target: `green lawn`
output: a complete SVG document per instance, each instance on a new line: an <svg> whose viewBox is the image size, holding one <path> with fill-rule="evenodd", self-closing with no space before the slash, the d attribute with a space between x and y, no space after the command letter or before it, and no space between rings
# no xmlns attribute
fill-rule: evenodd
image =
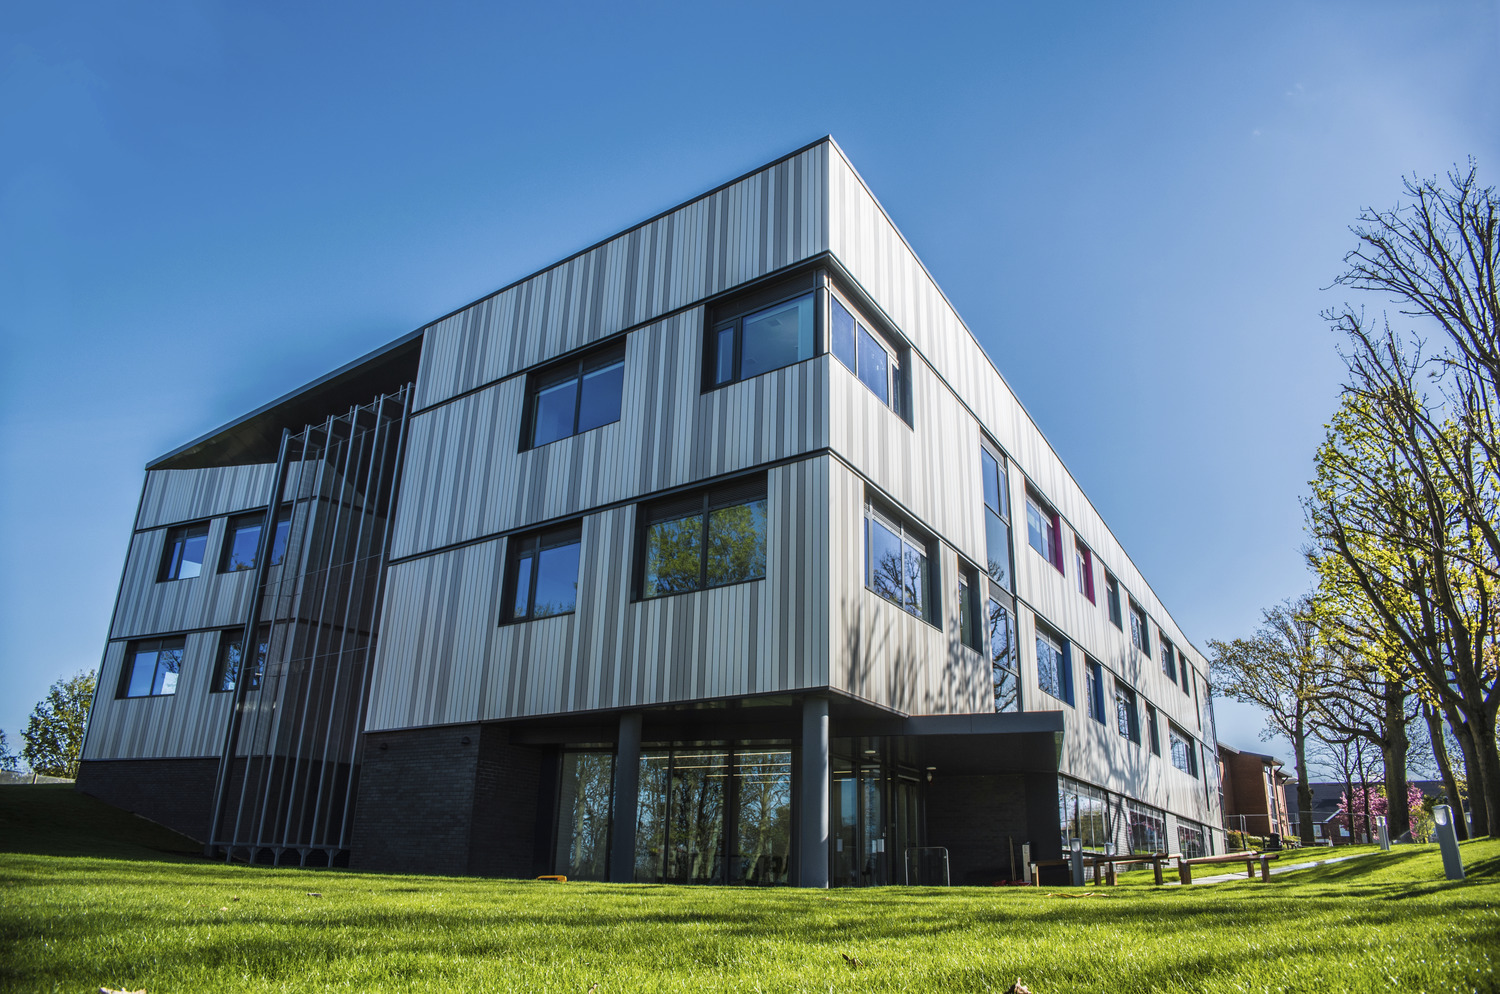
<svg viewBox="0 0 1500 994"><path fill-rule="evenodd" d="M1500 990L1493 971L1500 956L1500 841L1464 844L1469 881L1448 885L1435 847L1412 847L1259 882L1154 889L1149 872L1128 874L1121 888L882 889L824 892L524 882L235 867L197 860L187 841L56 787L2 787L0 805L0 991L86 991L102 986L160 994L181 991L595 991L1005 991L1018 977L1036 994L1071 991L1457 992Z"/></svg>

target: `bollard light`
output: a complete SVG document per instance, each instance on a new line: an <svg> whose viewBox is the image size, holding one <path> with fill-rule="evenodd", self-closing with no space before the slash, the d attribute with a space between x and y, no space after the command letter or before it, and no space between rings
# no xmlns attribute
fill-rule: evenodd
<svg viewBox="0 0 1500 994"><path fill-rule="evenodd" d="M1464 880L1465 876L1455 831L1452 822L1451 808L1446 805L1436 805L1433 810L1436 827L1435 833L1441 848L1446 879L1459 881Z"/></svg>
<svg viewBox="0 0 1500 994"><path fill-rule="evenodd" d="M1449 807L1445 805L1439 805L1434 807L1433 813L1436 825L1441 826L1447 826L1449 823Z"/></svg>
<svg viewBox="0 0 1500 994"><path fill-rule="evenodd" d="M1082 838L1075 837L1070 840L1071 853L1070 860L1074 886L1081 886L1085 884L1083 855L1082 854Z"/></svg>

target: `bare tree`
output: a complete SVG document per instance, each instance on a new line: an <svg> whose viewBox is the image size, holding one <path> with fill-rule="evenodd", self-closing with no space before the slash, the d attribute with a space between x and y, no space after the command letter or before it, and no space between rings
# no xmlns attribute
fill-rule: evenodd
<svg viewBox="0 0 1500 994"><path fill-rule="evenodd" d="M1313 734L1318 702L1328 677L1329 667L1325 648L1316 640L1310 599L1304 598L1263 610L1263 622L1252 639L1209 640L1211 678L1217 693L1262 709L1268 726L1261 734L1264 739L1277 732L1290 740L1294 751L1294 765L1298 781L1299 834L1304 844L1313 843L1312 797L1309 784L1307 754L1308 738Z"/></svg>

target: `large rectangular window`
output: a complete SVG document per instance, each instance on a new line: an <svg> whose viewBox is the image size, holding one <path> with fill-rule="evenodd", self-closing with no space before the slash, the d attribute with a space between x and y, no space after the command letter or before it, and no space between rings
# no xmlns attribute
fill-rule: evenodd
<svg viewBox="0 0 1500 994"><path fill-rule="evenodd" d="M262 511L237 516L229 519L219 568L221 572L236 572L254 569L265 515ZM288 506L279 512L273 536L270 565L279 565L284 557L290 526L291 510Z"/></svg>
<svg viewBox="0 0 1500 994"><path fill-rule="evenodd" d="M1141 743L1137 708L1137 699L1134 690L1115 679L1114 686L1115 724L1121 736L1135 743Z"/></svg>
<svg viewBox="0 0 1500 994"><path fill-rule="evenodd" d="M1059 517L1055 511L1038 497L1028 492L1027 497L1027 523L1029 544L1061 573L1063 570Z"/></svg>
<svg viewBox="0 0 1500 994"><path fill-rule="evenodd" d="M1123 619L1120 589L1117 579L1111 574L1106 571L1105 578L1105 584L1110 621L1118 628L1123 629Z"/></svg>
<svg viewBox="0 0 1500 994"><path fill-rule="evenodd" d="M813 291L811 273L788 281L735 296L710 308L707 317L704 386L712 388L750 378L814 357L817 339L816 295Z"/></svg>
<svg viewBox="0 0 1500 994"><path fill-rule="evenodd" d="M644 528L641 597L650 598L760 579L765 577L767 501L766 477L762 476L747 480L735 481L689 496L664 500L645 507L642 516Z"/></svg>
<svg viewBox="0 0 1500 994"><path fill-rule="evenodd" d="M909 613L932 622L937 616L929 575L930 540L897 514L867 501L865 508L865 581L868 588L880 596L900 606Z"/></svg>
<svg viewBox="0 0 1500 994"><path fill-rule="evenodd" d="M243 651L242 640L243 628L228 629L221 634L218 658L213 683L210 688L210 692L230 692L235 690L242 669ZM261 625L257 632L257 649L255 662L246 673L247 689L252 690L260 689L269 645L269 626Z"/></svg>
<svg viewBox="0 0 1500 994"><path fill-rule="evenodd" d="M1085 664L1087 676L1087 685L1086 692L1089 716L1101 724L1106 724L1102 665L1094 660L1088 659Z"/></svg>
<svg viewBox="0 0 1500 994"><path fill-rule="evenodd" d="M1189 859L1208 855L1206 835L1201 825L1179 822L1177 829L1179 850L1181 856Z"/></svg>
<svg viewBox="0 0 1500 994"><path fill-rule="evenodd" d="M1161 638L1160 653L1162 671L1174 684L1177 679L1177 675L1174 650L1172 645L1167 639Z"/></svg>
<svg viewBox="0 0 1500 994"><path fill-rule="evenodd" d="M1004 456L990 450L988 446L981 446L981 470L985 511L986 569L992 580L1008 591L1013 590L1012 575L1012 556L1010 538L1010 520L1006 463Z"/></svg>
<svg viewBox="0 0 1500 994"><path fill-rule="evenodd" d="M620 421L625 357L625 346L623 342L580 358L572 358L533 374L528 378L526 415L522 448L536 447Z"/></svg>
<svg viewBox="0 0 1500 994"><path fill-rule="evenodd" d="M1036 636L1036 648L1039 686L1045 692L1071 706L1074 702L1073 687L1068 642L1046 630L1039 624Z"/></svg>
<svg viewBox="0 0 1500 994"><path fill-rule="evenodd" d="M1129 825L1131 852L1135 854L1165 853L1167 849L1165 826L1165 813L1159 809L1127 799L1126 806Z"/></svg>
<svg viewBox="0 0 1500 994"><path fill-rule="evenodd" d="M613 796L614 756L604 752L568 752L563 755L559 789L559 817L554 849L554 870L573 880L589 880L602 881L608 879L608 854Z"/></svg>
<svg viewBox="0 0 1500 994"><path fill-rule="evenodd" d="M576 609L581 543L581 524L574 523L526 535L512 537L508 542L507 575L504 598L506 609L501 621L524 621L571 613Z"/></svg>
<svg viewBox="0 0 1500 994"><path fill-rule="evenodd" d="M1131 599L1130 605L1131 639L1134 646L1142 652L1149 655L1150 649L1148 618L1144 610Z"/></svg>
<svg viewBox="0 0 1500 994"><path fill-rule="evenodd" d="M1102 854L1112 842L1113 835L1110 823L1108 796L1102 789L1064 777L1059 777L1059 808L1061 837L1064 854L1071 850L1071 839L1080 838L1084 850Z"/></svg>
<svg viewBox="0 0 1500 994"><path fill-rule="evenodd" d="M128 643L117 696L121 698L174 695L178 683L186 641L181 637L167 639L145 640Z"/></svg>
<svg viewBox="0 0 1500 994"><path fill-rule="evenodd" d="M1015 712L1022 710L1022 704L1019 680L1019 666L1014 622L1010 614L998 600L990 599L988 603L988 622L995 711L1000 712Z"/></svg>
<svg viewBox="0 0 1500 994"><path fill-rule="evenodd" d="M1075 572L1079 590L1091 603L1096 603L1096 598L1093 571L1093 559L1090 549L1079 540L1075 539Z"/></svg>
<svg viewBox="0 0 1500 994"><path fill-rule="evenodd" d="M1198 777L1198 766L1193 741L1189 735L1174 724L1169 723L1169 740L1172 762L1177 769L1194 777Z"/></svg>
<svg viewBox="0 0 1500 994"><path fill-rule="evenodd" d="M209 526L207 522L173 527L167 533L163 558L158 577L160 581L194 578L202 573L206 555Z"/></svg>
<svg viewBox="0 0 1500 994"><path fill-rule="evenodd" d="M904 402L905 385L902 375L901 350L855 315L836 296L831 296L831 350L834 356L858 378L877 397L897 414L904 417Z"/></svg>
<svg viewBox="0 0 1500 994"><path fill-rule="evenodd" d="M958 572L960 623L960 634L962 643L982 653L984 646L980 618L978 573L974 568L960 561Z"/></svg>

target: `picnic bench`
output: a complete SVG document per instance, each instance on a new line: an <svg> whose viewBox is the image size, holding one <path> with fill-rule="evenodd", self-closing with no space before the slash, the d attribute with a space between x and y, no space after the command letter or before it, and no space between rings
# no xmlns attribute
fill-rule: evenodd
<svg viewBox="0 0 1500 994"><path fill-rule="evenodd" d="M1072 859L1066 858L1033 861L1030 865L1030 878L1033 886L1040 886L1040 869L1044 867L1061 866L1069 866Z"/></svg>
<svg viewBox="0 0 1500 994"><path fill-rule="evenodd" d="M1279 857L1280 853L1269 853L1252 850L1215 856L1189 857L1177 856L1180 881L1184 886L1192 883L1192 867L1198 865L1245 862L1247 869L1247 877L1254 880L1257 861L1260 866L1262 881L1269 882L1270 876L1269 863Z"/></svg>
<svg viewBox="0 0 1500 994"><path fill-rule="evenodd" d="M1100 886L1106 883L1111 886L1117 886L1117 866L1123 863L1150 863L1154 871L1156 885L1160 886L1164 884L1162 864L1173 857L1166 852L1124 854L1086 857L1093 865L1095 872L1095 885ZM1102 877L1099 872L1100 867L1106 868Z"/></svg>

